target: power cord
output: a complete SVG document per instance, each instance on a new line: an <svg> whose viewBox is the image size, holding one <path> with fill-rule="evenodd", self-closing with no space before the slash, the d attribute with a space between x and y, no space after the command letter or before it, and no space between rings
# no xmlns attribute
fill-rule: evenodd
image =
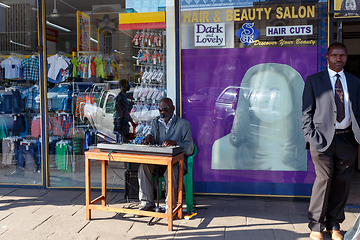
<svg viewBox="0 0 360 240"><path fill-rule="evenodd" d="M141 192L145 195L149 197L150 197L149 195L143 192L135 186L128 181L122 177L110 166L109 167L113 172L116 176L118 176L120 180L121 180L126 184L135 190L139 192ZM109 163L111 161L110 158L112 152L114 152L114 150L112 150L108 153L107 157L108 155L108 159ZM133 205L131 204L127 207L125 208L131 208L139 206L140 203L136 204L138 205ZM111 193L114 187L112 189L111 187L109 194ZM115 175L114 177L114 181L113 186L115 185ZM110 205L108 204L107 204L108 206Z"/></svg>

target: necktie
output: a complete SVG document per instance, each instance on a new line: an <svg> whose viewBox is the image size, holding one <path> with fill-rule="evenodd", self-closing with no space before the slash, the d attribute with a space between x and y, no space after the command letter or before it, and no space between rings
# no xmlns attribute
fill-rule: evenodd
<svg viewBox="0 0 360 240"><path fill-rule="evenodd" d="M344 101L344 97L343 88L340 80L340 76L339 74L335 74L336 78L337 78L335 84L335 102L337 109L337 120L339 123L344 119L345 115Z"/></svg>

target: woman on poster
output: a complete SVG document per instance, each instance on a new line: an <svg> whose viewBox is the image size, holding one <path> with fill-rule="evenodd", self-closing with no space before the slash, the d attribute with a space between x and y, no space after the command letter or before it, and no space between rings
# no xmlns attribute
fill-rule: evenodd
<svg viewBox="0 0 360 240"><path fill-rule="evenodd" d="M341 4L341 6L340 10L343 11L352 10L350 11L356 10L360 10L360 0L343 0ZM359 16L359 14L357 13L340 13L339 16Z"/></svg>
<svg viewBox="0 0 360 240"><path fill-rule="evenodd" d="M231 133L215 141L212 148L212 169L257 170L286 171L307 171L307 160L304 137L303 139L301 116L301 99L304 86L304 82L300 74L294 69L288 65L272 63L266 63L253 66L246 72L241 83L236 112L231 131Z"/></svg>

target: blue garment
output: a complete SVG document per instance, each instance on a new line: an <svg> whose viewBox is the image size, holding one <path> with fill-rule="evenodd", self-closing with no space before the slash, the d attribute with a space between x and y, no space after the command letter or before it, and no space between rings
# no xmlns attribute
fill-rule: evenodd
<svg viewBox="0 0 360 240"><path fill-rule="evenodd" d="M4 90L0 90L0 112L5 114L12 113L12 93L8 91Z"/></svg>
<svg viewBox="0 0 360 240"><path fill-rule="evenodd" d="M0 90L0 112L7 113L12 113L19 114L24 108L23 100L21 97L20 91L18 89L14 88L9 88L5 90Z"/></svg>
<svg viewBox="0 0 360 240"><path fill-rule="evenodd" d="M23 101L21 97L20 91L17 89L13 88L11 89L12 93L12 112L16 114L19 114L24 107L23 105Z"/></svg>
<svg viewBox="0 0 360 240"><path fill-rule="evenodd" d="M25 168L26 170L35 171L38 167L39 154L38 151L38 141L34 140L24 140L20 142L19 155L18 165L21 167Z"/></svg>
<svg viewBox="0 0 360 240"><path fill-rule="evenodd" d="M30 56L30 57L21 61L21 65L23 69L23 79L26 80L35 81L39 81L39 58L36 56Z"/></svg>
<svg viewBox="0 0 360 240"><path fill-rule="evenodd" d="M18 79L22 78L22 74L21 59L16 57L11 56L5 60L1 62L1 67L5 69L5 78L8 79Z"/></svg>
<svg viewBox="0 0 360 240"><path fill-rule="evenodd" d="M14 120L13 122L12 131L13 135L19 135L23 137L25 137L27 134L27 127L26 120L25 116L21 115L19 116L13 116Z"/></svg>

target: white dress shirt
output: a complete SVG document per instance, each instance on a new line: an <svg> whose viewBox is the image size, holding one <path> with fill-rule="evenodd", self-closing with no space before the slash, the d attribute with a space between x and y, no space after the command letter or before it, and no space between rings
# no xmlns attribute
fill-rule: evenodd
<svg viewBox="0 0 360 240"><path fill-rule="evenodd" d="M346 78L343 70L339 72L336 72L328 68L329 75L331 82L331 83L333 90L334 96L335 94L335 84L337 77L334 75L339 74L340 76L340 80L342 85L344 96L345 118L340 122L340 123L336 121L336 125L335 128L338 129L345 129L351 125L351 120L349 108L349 95Z"/></svg>
<svg viewBox="0 0 360 240"><path fill-rule="evenodd" d="M165 133L167 134L168 131L170 127L171 123L172 122L174 118L174 113L168 123L167 125L165 121L163 118L158 119L160 120L158 121L163 124L165 128Z"/></svg>

